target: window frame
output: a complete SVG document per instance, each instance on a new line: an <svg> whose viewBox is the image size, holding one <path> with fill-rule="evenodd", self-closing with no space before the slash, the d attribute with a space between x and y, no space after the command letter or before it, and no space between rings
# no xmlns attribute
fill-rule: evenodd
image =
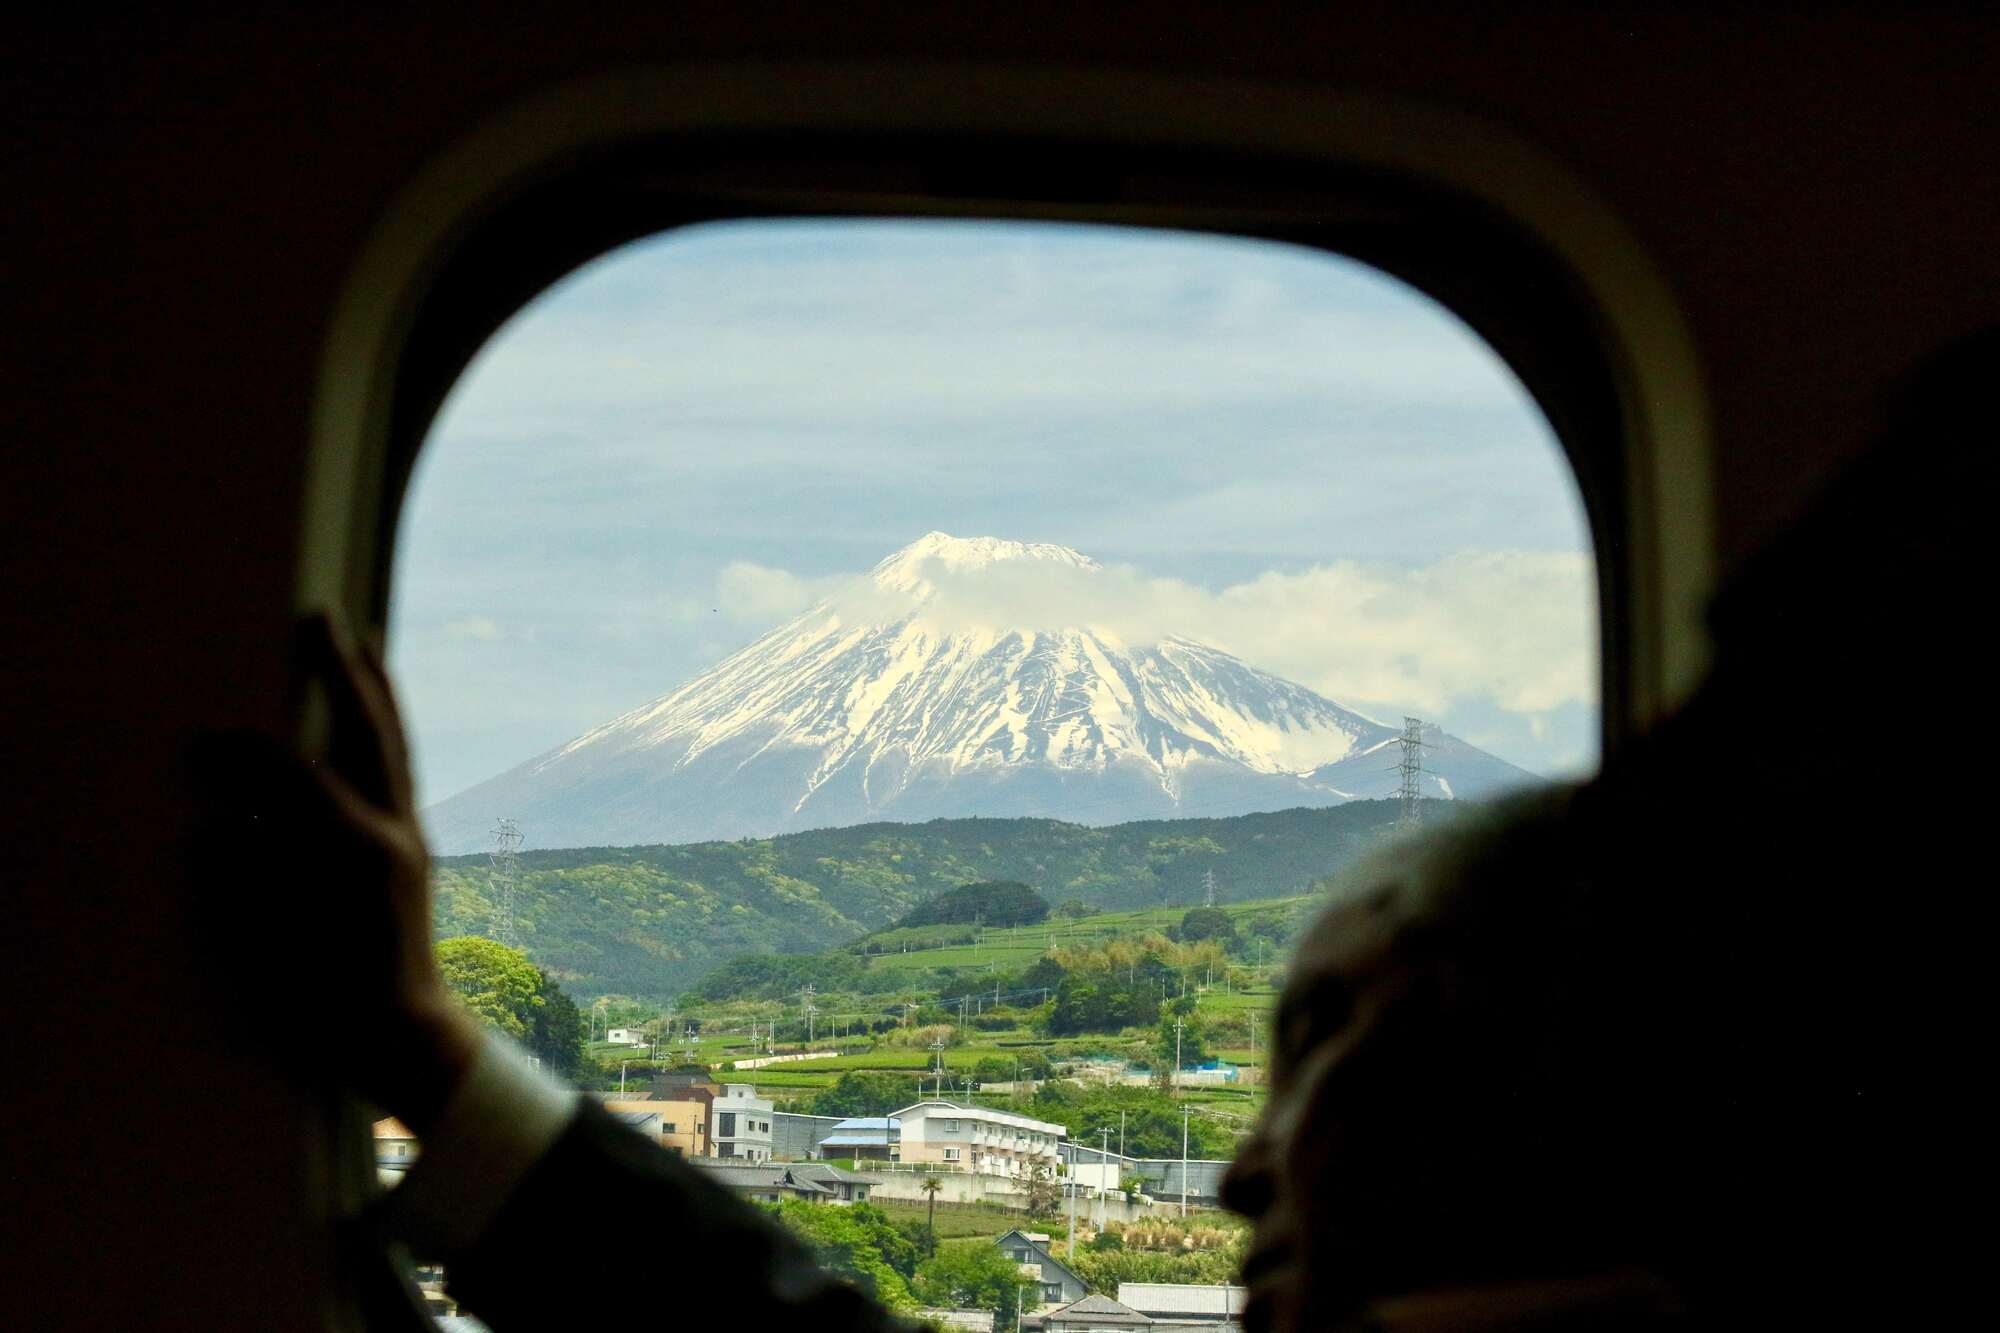
<svg viewBox="0 0 2000 1333"><path fill-rule="evenodd" d="M365 625L385 624L395 533L411 468L442 400L479 347L517 310L575 267L632 240L693 222L750 217L970 217L1099 222L1259 237L1319 248L1375 266L1440 300L1506 359L1545 413L1579 480L1598 561L1604 755L1692 691L1708 661L1703 615L1713 586L1714 546L1707 411L1698 362L1679 307L1631 231L1558 164L1493 126L1437 108L1309 88L1145 74L936 66L883 70L796 62L635 70L558 88L489 122L443 154L393 204L349 275L324 348L314 413L298 582L300 609L340 608Z"/></svg>

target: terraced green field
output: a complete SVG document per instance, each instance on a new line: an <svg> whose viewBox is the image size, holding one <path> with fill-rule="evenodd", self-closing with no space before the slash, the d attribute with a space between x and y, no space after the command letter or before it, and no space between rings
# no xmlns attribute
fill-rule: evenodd
<svg viewBox="0 0 2000 1333"><path fill-rule="evenodd" d="M871 969L999 968L1019 971L1050 949L1066 945L1093 945L1113 937L1176 927L1188 909L1177 907L1099 913L1073 920L1055 920L1039 925L979 930L977 943L958 943L970 928L963 926L928 926L878 932L850 947L851 951L865 956ZM1226 904L1221 907L1233 920L1292 905L1298 898L1275 898Z"/></svg>

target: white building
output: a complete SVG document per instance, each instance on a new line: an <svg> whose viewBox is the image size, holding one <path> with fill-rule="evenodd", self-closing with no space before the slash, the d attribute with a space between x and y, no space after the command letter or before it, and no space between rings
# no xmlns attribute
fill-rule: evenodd
<svg viewBox="0 0 2000 1333"><path fill-rule="evenodd" d="M761 1162L770 1160L773 1148L772 1126L774 1106L771 1101L757 1097L753 1084L725 1084L723 1096L715 1099L712 1105L710 1140L714 1157Z"/></svg>
<svg viewBox="0 0 2000 1333"><path fill-rule="evenodd" d="M646 1044L645 1039L638 1029L616 1028L607 1030L604 1040L610 1044L624 1046L640 1046Z"/></svg>
<svg viewBox="0 0 2000 1333"><path fill-rule="evenodd" d="M1153 1319L1155 1327L1187 1327L1197 1333L1212 1329L1216 1333L1237 1333L1248 1292L1246 1287L1232 1285L1122 1282L1119 1287L1117 1301Z"/></svg>
<svg viewBox="0 0 2000 1333"><path fill-rule="evenodd" d="M1026 1177L1038 1162L1054 1173L1060 1160L1060 1146L1066 1132L1064 1126L990 1108L928 1100L894 1113L899 1125L899 1160L904 1163L934 1163L976 1174L1015 1177Z"/></svg>

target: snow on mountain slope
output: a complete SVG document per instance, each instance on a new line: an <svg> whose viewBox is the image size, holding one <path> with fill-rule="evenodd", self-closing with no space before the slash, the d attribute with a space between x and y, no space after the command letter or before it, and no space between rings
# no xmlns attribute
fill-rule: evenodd
<svg viewBox="0 0 2000 1333"><path fill-rule="evenodd" d="M529 846L624 845L734 838L879 819L1039 815L1098 825L1147 818L1226 815L1393 794L1394 730L1211 647L1178 637L1136 646L1097 626L1043 625L1065 591L1101 567L1068 547L931 533L883 560L868 577L774 629L674 691L424 812L434 847L446 854L483 848L495 817L517 818ZM1436 738L1434 794L1479 797L1532 776L1451 738Z"/></svg>

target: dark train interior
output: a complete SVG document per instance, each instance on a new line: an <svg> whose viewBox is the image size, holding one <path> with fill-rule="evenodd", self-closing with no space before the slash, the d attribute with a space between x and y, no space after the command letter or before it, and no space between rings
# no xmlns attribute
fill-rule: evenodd
<svg viewBox="0 0 2000 1333"><path fill-rule="evenodd" d="M370 8L227 6L44 14L15 27L0 65L6 128L5 568L9 1037L6 1328L363 1327L339 1255L341 1129L243 1048L191 931L189 746L214 730L289 734L291 625L322 607L381 625L397 509L415 452L447 389L499 323L573 267L630 239L696 220L797 215L1049 218L1244 233L1320 246L1375 264L1449 305L1506 357L1553 423L1579 478L1598 546L1607 758L1685 701L1711 666L1710 600L1875 444L1913 375L2000 322L2000 131L1993 113L1996 23L1951 8L1382 5L572 5ZM1911 672L1836 720L1773 702L1744 766L1800 729L1846 727L1873 756L1875 828L1829 827L1838 805L1772 807L1798 843L1894 833L1914 846L1899 883L1864 882L1824 856L1814 901L1830 917L1898 917L1906 893L1944 938L1973 883L1939 883L1980 780L1976 698L1923 696L1974 680L1972 606L1947 605L1920 625L1876 602L1909 590L1869 586L1850 611L1854 633L1907 636ZM1915 1004L1952 950L1887 943L1837 966L1828 1014ZM1859 1198L1898 1175L1960 1171L1943 1103L1911 1102L1916 1138L1845 1145ZM1871 1286L1924 1301L1952 1280L1948 1248L1905 1266L1886 1258L1911 1219L1857 1208L1855 1247L1885 1256ZM1967 554L1980 465L1934 475L1937 534ZM281 934L313 927L275 909Z"/></svg>

